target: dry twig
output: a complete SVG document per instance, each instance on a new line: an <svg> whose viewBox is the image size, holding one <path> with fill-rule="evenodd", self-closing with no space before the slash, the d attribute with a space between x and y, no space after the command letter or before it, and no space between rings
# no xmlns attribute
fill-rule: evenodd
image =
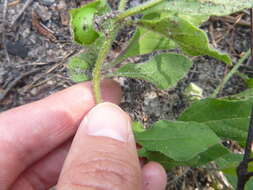
<svg viewBox="0 0 253 190"><path fill-rule="evenodd" d="M8 7L16 6L19 2L20 4L20 0L16 0L14 1L13 1L9 3L8 2Z"/></svg>
<svg viewBox="0 0 253 190"><path fill-rule="evenodd" d="M55 42L57 40L55 36L53 31L48 28L39 21L39 17L38 16L35 12L34 10L32 13L32 25L35 30L37 30L37 32L46 37L52 41Z"/></svg>
<svg viewBox="0 0 253 190"><path fill-rule="evenodd" d="M19 82L19 81L28 76L39 71L40 69L41 71L40 67L39 69L35 69L31 71L29 71L25 73L22 74L10 83L7 87L1 95L0 93L0 102L3 100L13 87L15 87Z"/></svg>
<svg viewBox="0 0 253 190"><path fill-rule="evenodd" d="M42 77L52 72L60 66L64 64L68 58L74 54L75 52L75 50L71 52L64 56L61 62L58 63L48 69L41 75L29 85L26 89L26 91L31 89L32 87L37 86L39 85L37 84L36 83L40 80L42 79L40 78L44 78ZM42 81L41 84L43 83Z"/></svg>
<svg viewBox="0 0 253 190"><path fill-rule="evenodd" d="M9 64L10 63L11 63L9 55L6 47L5 38L5 30L7 23L6 17L8 5L8 0L4 0L3 17L2 15L3 19L3 25L2 38L2 42L4 50L5 56Z"/></svg>
<svg viewBox="0 0 253 190"><path fill-rule="evenodd" d="M250 27L251 25L250 23L244 20L236 18L236 17L231 16L227 16L219 17L214 16L210 18L212 19L210 20L220 20L226 22L228 22L232 24L238 24L238 25Z"/></svg>
<svg viewBox="0 0 253 190"><path fill-rule="evenodd" d="M24 5L23 7L16 17L15 17L11 23L10 27L13 27L16 22L21 16L31 3L33 0L27 0Z"/></svg>

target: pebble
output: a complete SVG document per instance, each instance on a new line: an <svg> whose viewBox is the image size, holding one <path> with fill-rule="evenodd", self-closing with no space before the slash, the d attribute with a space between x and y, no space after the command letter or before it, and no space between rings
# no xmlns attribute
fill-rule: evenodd
<svg viewBox="0 0 253 190"><path fill-rule="evenodd" d="M31 34L30 28L26 27L28 28L25 28L24 30L21 34L24 40L25 39L30 35L30 32Z"/></svg>
<svg viewBox="0 0 253 190"><path fill-rule="evenodd" d="M36 44L37 42L37 37L35 32L34 34L30 35L29 40L30 44Z"/></svg>
<svg viewBox="0 0 253 190"><path fill-rule="evenodd" d="M50 80L46 82L48 83L47 84L50 86L52 86L54 83L54 81Z"/></svg>
<svg viewBox="0 0 253 190"><path fill-rule="evenodd" d="M40 3L47 6L50 6L55 3L55 0L40 0Z"/></svg>
<svg viewBox="0 0 253 190"><path fill-rule="evenodd" d="M30 90L30 92L33 96L37 95L38 92L36 88L34 88Z"/></svg>
<svg viewBox="0 0 253 190"><path fill-rule="evenodd" d="M20 41L14 42L12 42L8 41L6 45L7 50L9 54L16 56L18 56L24 59L25 58L27 57L28 53L28 48L25 47L24 43Z"/></svg>
<svg viewBox="0 0 253 190"><path fill-rule="evenodd" d="M5 71L3 67L1 68L0 66L0 84L3 84L4 82L4 77Z"/></svg>
<svg viewBox="0 0 253 190"><path fill-rule="evenodd" d="M59 2L57 6L58 11L59 9L60 17L62 25L67 26L69 23L69 14L67 14L67 6L64 0L63 0L59 1Z"/></svg>
<svg viewBox="0 0 253 190"><path fill-rule="evenodd" d="M64 0L60 0L57 6L57 9L60 10L67 9L67 6L65 1Z"/></svg>
<svg viewBox="0 0 253 190"><path fill-rule="evenodd" d="M1 34L4 30L4 24L0 23L0 32Z"/></svg>
<svg viewBox="0 0 253 190"><path fill-rule="evenodd" d="M204 72L203 74L199 74L198 80L199 79L201 81L207 80L206 79L206 74Z"/></svg>
<svg viewBox="0 0 253 190"><path fill-rule="evenodd" d="M146 101L150 101L148 100L153 99L157 97L157 93L153 91L149 92L147 92L144 96Z"/></svg>
<svg viewBox="0 0 253 190"><path fill-rule="evenodd" d="M52 13L50 12L49 11L47 7L45 6L39 5L39 3L37 3L34 5L35 9L35 10L38 15L41 19L41 20L45 22L51 19Z"/></svg>

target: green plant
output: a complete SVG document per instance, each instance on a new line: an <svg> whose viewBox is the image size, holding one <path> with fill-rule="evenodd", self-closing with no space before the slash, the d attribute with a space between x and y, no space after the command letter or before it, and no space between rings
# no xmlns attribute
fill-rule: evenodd
<svg viewBox="0 0 253 190"><path fill-rule="evenodd" d="M192 66L191 56L209 55L231 66L232 62L228 55L213 48L208 42L207 34L198 27L212 15L221 16L245 9L253 6L253 0L151 0L139 6L125 10L126 0L120 0L118 11L112 11L105 0L95 0L79 8L70 11L72 32L76 42L85 46L85 51L81 54L70 59L69 67L69 73L73 80L77 82L92 80L94 93L97 103L101 102L100 82L102 78L120 76L142 79L150 82L160 89L168 89L175 86L179 80L183 78ZM135 135L137 141L142 147L138 154L152 160L158 161L167 169L184 165L198 167L214 161L230 180L235 174L235 165L241 156L232 153L220 143L225 139L237 141L241 146L245 145L251 107L253 103L253 89L232 97L215 98L226 82L248 56L249 51L237 64L211 98L196 101L186 110L180 116L177 121L159 121L146 130L138 123L134 123ZM127 47L113 60L106 59L119 29L130 25L137 28ZM157 52L149 60L141 64L127 63L118 68L119 65L131 57L152 53ZM167 50L179 49L182 53L172 53ZM130 19L134 15L141 15L140 19ZM92 76L89 76L88 71L92 71Z"/></svg>

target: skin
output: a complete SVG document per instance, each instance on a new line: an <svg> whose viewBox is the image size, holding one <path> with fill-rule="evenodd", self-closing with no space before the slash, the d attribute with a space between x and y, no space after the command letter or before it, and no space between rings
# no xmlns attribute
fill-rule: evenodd
<svg viewBox="0 0 253 190"><path fill-rule="evenodd" d="M150 162L141 168L138 159L135 143L130 125L130 119L128 115L115 105L119 103L121 95L120 87L114 82L110 80L106 80L102 82L102 92L104 101L113 103L104 103L99 105L94 108L95 104L91 86L89 82L76 85L39 101L12 109L0 114L0 184L1 190L45 190L57 184L57 189L63 190L67 189L84 190L105 190L114 189L123 190L127 189L138 190L164 190L166 185L166 174L162 166L154 162ZM117 132L122 133L119 137Z"/></svg>

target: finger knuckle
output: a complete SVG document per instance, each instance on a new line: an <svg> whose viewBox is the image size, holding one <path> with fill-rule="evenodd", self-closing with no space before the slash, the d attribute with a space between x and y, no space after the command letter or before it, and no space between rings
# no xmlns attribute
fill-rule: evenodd
<svg viewBox="0 0 253 190"><path fill-rule="evenodd" d="M117 160L108 156L107 158L96 158L76 165L74 173L79 173L82 180L73 180L73 185L78 186L90 187L95 189L104 190L119 189L123 190L124 189L128 189L133 186L137 187L136 176L137 168L134 166L121 160Z"/></svg>

